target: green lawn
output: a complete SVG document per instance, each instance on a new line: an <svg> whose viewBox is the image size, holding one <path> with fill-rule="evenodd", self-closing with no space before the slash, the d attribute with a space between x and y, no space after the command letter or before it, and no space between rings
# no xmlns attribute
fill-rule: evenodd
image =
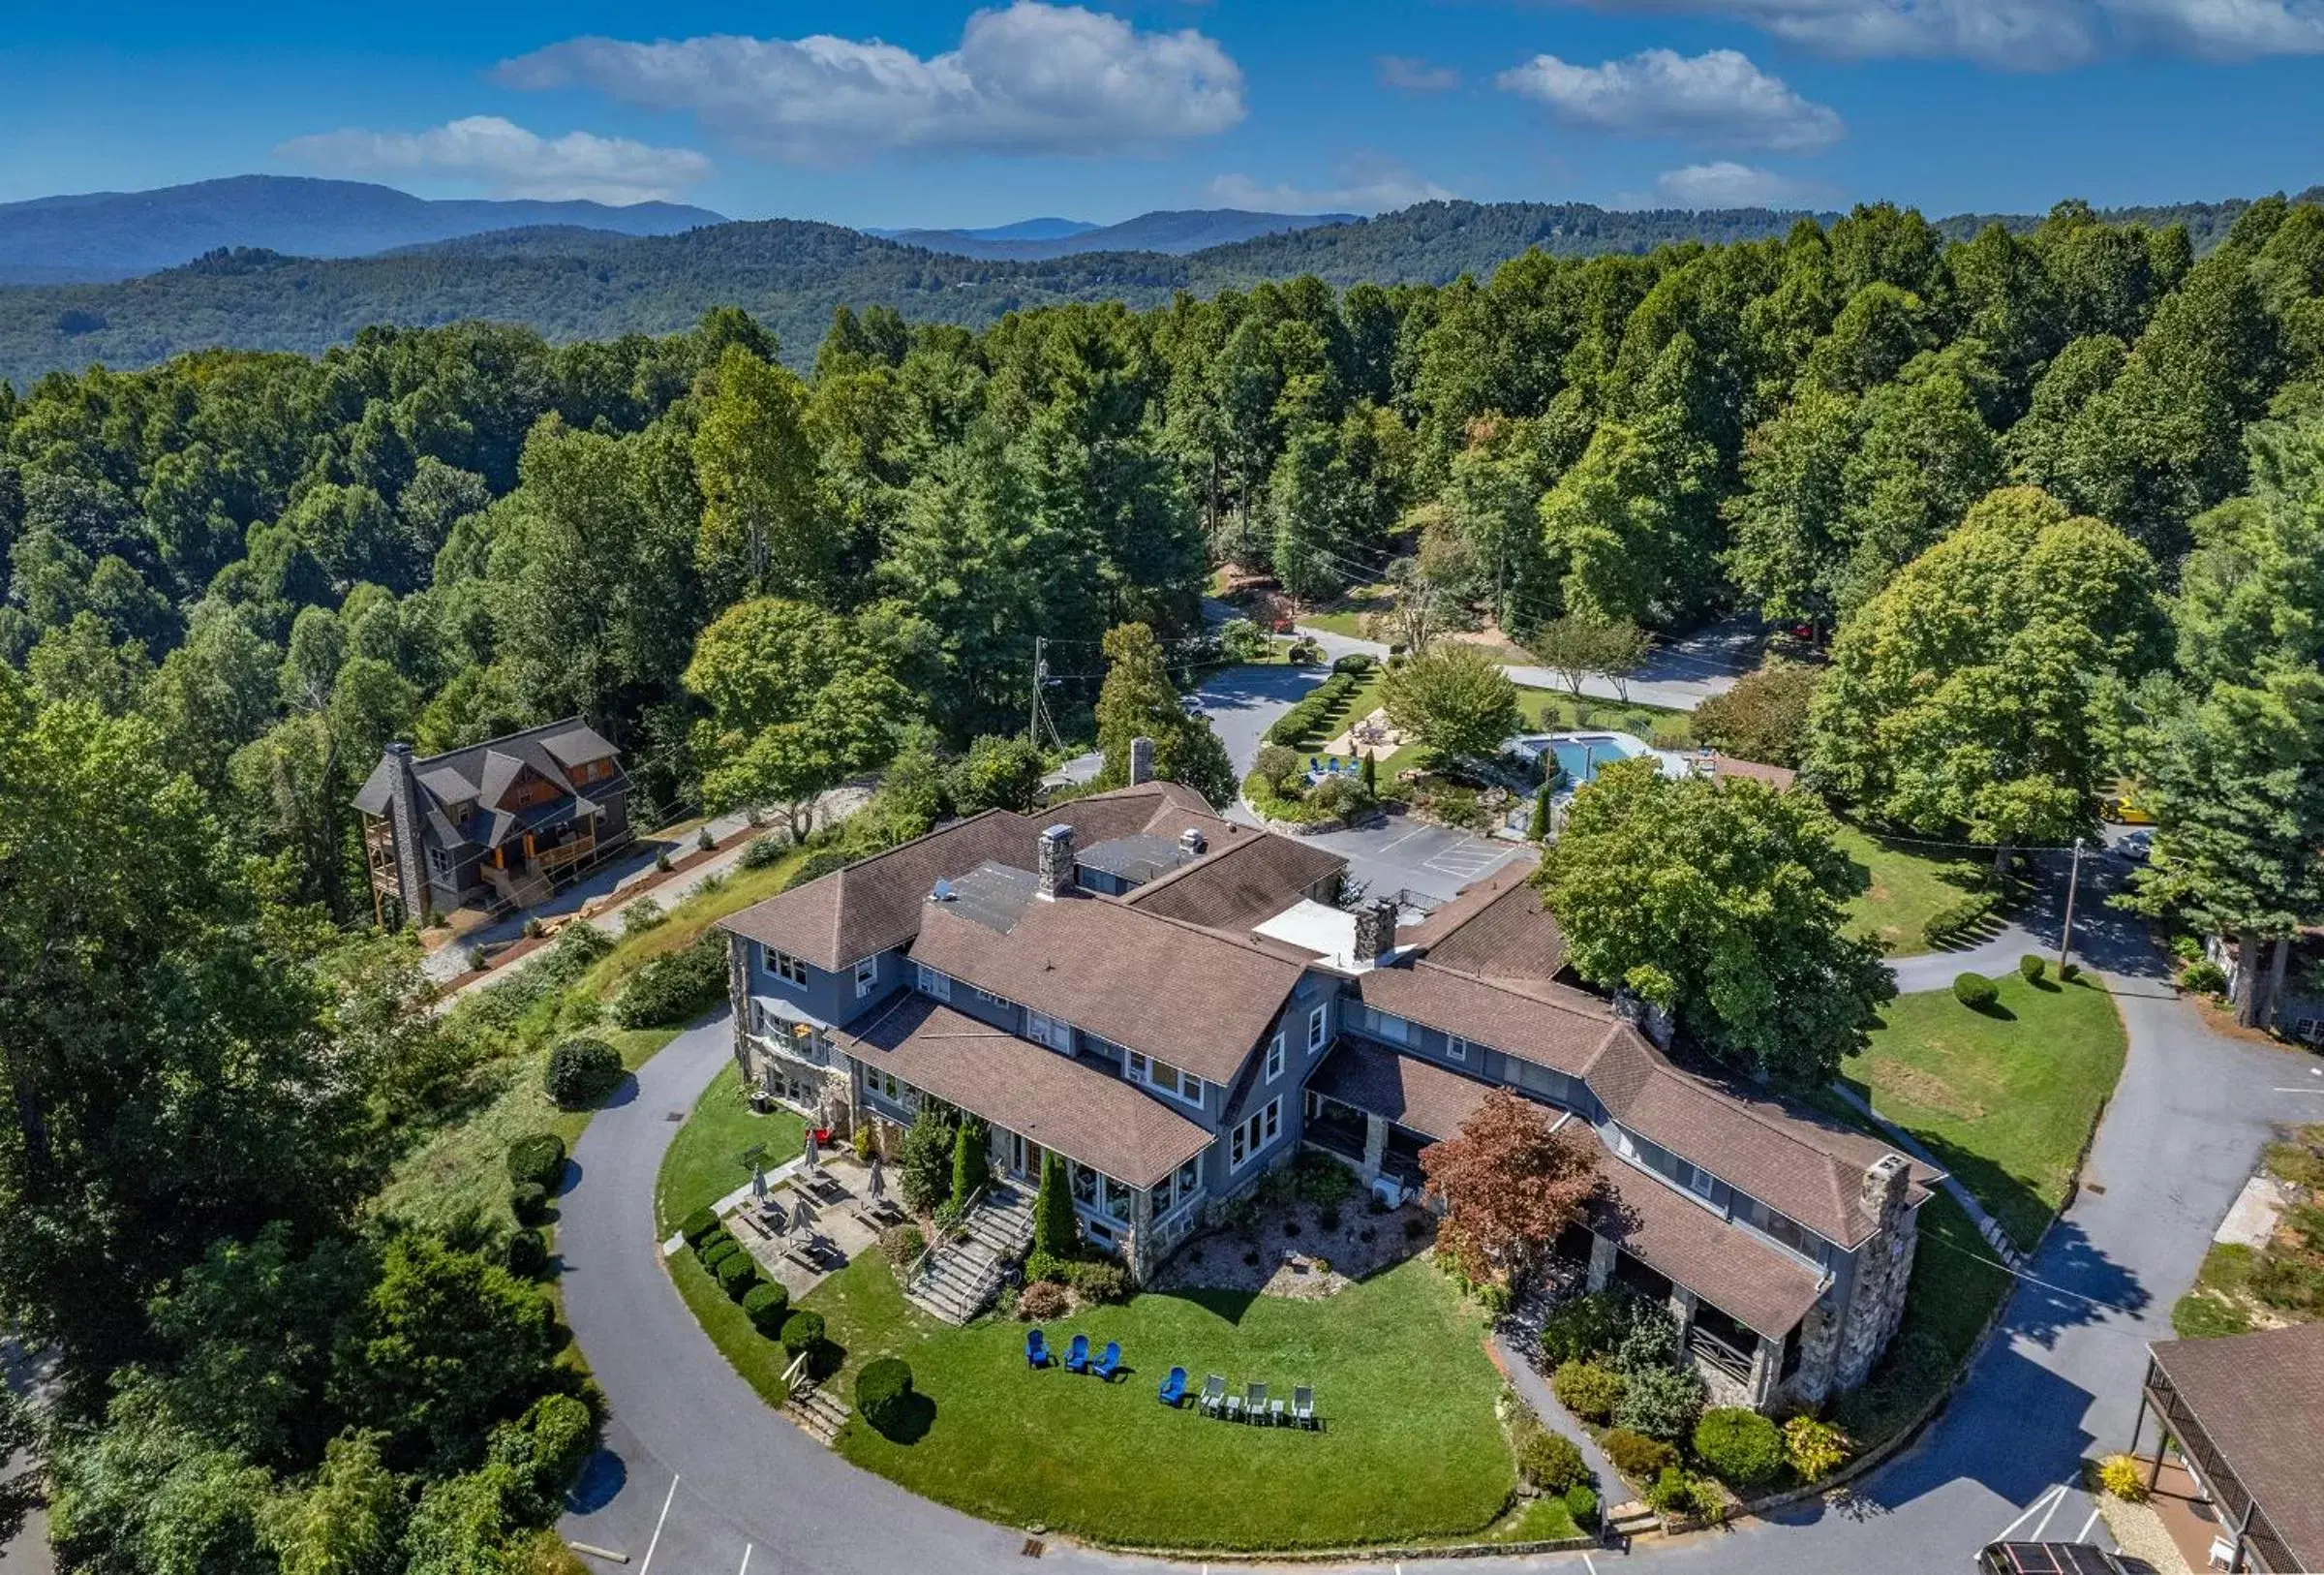
<svg viewBox="0 0 2324 1575"><path fill-rule="evenodd" d="M802 1118L782 1108L762 1116L751 1109L739 1075L727 1067L714 1079L668 1148L659 1170L656 1199L657 1235L667 1235L692 1210L712 1203L749 1182L750 1172L740 1157L750 1146L763 1146L767 1151L762 1164L771 1169L803 1152L805 1125Z"/></svg>
<svg viewBox="0 0 2324 1575"><path fill-rule="evenodd" d="M612 950L596 962L575 986L573 995L610 1001L630 975L651 959L688 947L718 920L780 892L809 852L795 848L774 863L755 870L728 869L715 890L699 890L670 908L663 922L641 934L623 934Z"/></svg>
<svg viewBox="0 0 2324 1575"><path fill-rule="evenodd" d="M1842 1399L1836 1419L1852 1436L1859 1450L1879 1442L1912 1421L1929 1401L1952 1382L1992 1312L2011 1286L2011 1280L1958 1204L1942 1190L1931 1196L1919 1210L1919 1236L1904 1316L1897 1335L1866 1385Z"/></svg>
<svg viewBox="0 0 2324 1575"><path fill-rule="evenodd" d="M1394 592L1387 586L1359 587L1329 608L1304 614L1297 620L1300 626L1324 630L1346 637L1369 639L1373 637L1364 627L1366 618L1371 614L1386 610L1394 604Z"/></svg>
<svg viewBox="0 0 2324 1575"><path fill-rule="evenodd" d="M1587 726L1619 729L1653 743L1662 734L1661 748L1691 747L1690 713L1637 703L1629 704L1589 696L1578 701L1562 691L1519 687L1518 703L1528 730L1557 730Z"/></svg>
<svg viewBox="0 0 2324 1575"><path fill-rule="evenodd" d="M509 1183L505 1167L506 1150L516 1138L541 1131L557 1132L569 1145L577 1140L594 1112L558 1110L541 1086L547 1052L512 1053L479 1070L467 1099L431 1137L400 1158L372 1205L381 1215L439 1228L474 1214L507 1222ZM599 1028L589 1031L620 1050L625 1066L634 1069L675 1036L676 1029L622 1031Z"/></svg>
<svg viewBox="0 0 2324 1575"><path fill-rule="evenodd" d="M1871 885L1848 905L1851 932L1876 938L1890 954L1911 954L1927 950L1922 929L1934 914L1964 900L1990 870L1990 857L1960 856L1877 837L1843 823L1837 840L1845 852L1867 873Z"/></svg>
<svg viewBox="0 0 2324 1575"><path fill-rule="evenodd" d="M1985 1205L2019 1246L2031 1248L2064 1200L2068 1180L2122 1066L2126 1043L2120 1019L2105 990L2088 980L2028 983L2013 971L2001 979L1997 1006L1982 1013L1960 1004L1948 990L1905 996L1889 1004L1867 1051L1846 1063L1842 1076L1884 1117L1912 1134Z"/></svg>
<svg viewBox="0 0 2324 1575"><path fill-rule="evenodd" d="M1113 1384L1024 1365L1024 1325L992 1318L963 1330L938 1324L908 1308L885 1260L868 1253L807 1297L847 1354L838 1392L850 1397L853 1372L872 1354L903 1355L930 1405L916 1439L893 1441L852 1418L838 1441L846 1458L926 1496L995 1522L1047 1528L1128 1547L1282 1549L1347 1546L1481 1534L1503 1517L1515 1482L1511 1452L1493 1408L1502 1381L1482 1349L1483 1323L1426 1260L1414 1260L1319 1303L1224 1293L1142 1294L1123 1307L1094 1309L1048 1331L1060 1350L1074 1331L1123 1343L1126 1375ZM1173 1363L1185 1366L1196 1389L1208 1372L1267 1382L1285 1401L1298 1381L1315 1385L1321 1432L1241 1427L1157 1405L1154 1389ZM691 1260L671 1266L688 1297L740 1371L768 1392L767 1362L747 1323L700 1301L718 1294Z"/></svg>

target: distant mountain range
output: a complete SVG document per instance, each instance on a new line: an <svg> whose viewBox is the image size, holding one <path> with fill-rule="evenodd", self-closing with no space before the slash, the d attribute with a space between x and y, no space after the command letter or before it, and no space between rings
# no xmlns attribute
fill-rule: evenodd
<svg viewBox="0 0 2324 1575"><path fill-rule="evenodd" d="M253 174L135 193L94 193L0 204L0 284L42 284L124 279L184 263L219 247L257 247L319 258L354 257L492 231L523 227L568 226L637 235L658 235L726 222L722 215L703 208L659 202L614 206L592 201L430 201L374 183Z"/></svg>
<svg viewBox="0 0 2324 1575"><path fill-rule="evenodd" d="M1360 216L1342 213L1298 215L1225 209L1148 212L1122 223L1101 227L1069 220L1037 219L987 230L897 230L866 232L905 244L961 256L995 260L1034 261L1098 252L1146 252L1181 256L1256 237L1357 221Z"/></svg>
<svg viewBox="0 0 2324 1575"><path fill-rule="evenodd" d="M1677 240L1731 243L1783 235L1804 214L1765 209L1617 211L1582 204L1435 202L1369 219L1316 223L1175 256L1159 250L1086 251L1040 259L962 256L824 224L789 220L718 223L642 237L610 232L595 221L637 209L598 209L588 223L500 229L370 256L324 261L263 248L226 249L144 277L107 283L0 287L0 376L21 386L45 371L100 361L130 368L215 345L318 353L374 323L424 325L474 318L527 324L556 341L679 330L715 305L739 304L771 324L793 364L809 363L837 305L891 304L909 319L981 325L1010 311L1068 300L1120 300L1138 309L1165 303L1179 290L1202 293L1312 273L1340 288L1360 281L1443 283L1464 274L1482 275L1532 247L1560 256L1644 252ZM2236 201L2108 212L2117 221L2186 224L2199 252L2217 243L2249 202ZM1951 236L1971 235L1988 217L1965 215L1937 222ZM2031 215L1989 216L2015 229L2039 222ZM1147 215L1157 221L1216 215Z"/></svg>

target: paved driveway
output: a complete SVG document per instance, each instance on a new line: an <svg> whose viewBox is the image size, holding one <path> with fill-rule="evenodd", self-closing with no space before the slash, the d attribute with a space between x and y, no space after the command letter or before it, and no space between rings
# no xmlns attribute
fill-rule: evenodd
<svg viewBox="0 0 2324 1575"><path fill-rule="evenodd" d="M1399 815L1391 815L1379 825L1328 833L1305 839L1349 860L1350 874L1380 894L1406 889L1444 899L1514 860L1533 857L1526 845L1495 841L1446 827L1416 823Z"/></svg>
<svg viewBox="0 0 2324 1575"><path fill-rule="evenodd" d="M36 1509L14 1540L0 1542L0 1575L52 1575L56 1565L46 1540L46 1526L45 1514ZM44 1392L49 1370L48 1365L28 1355L14 1339L0 1335L0 1379L12 1393L36 1396ZM25 1467L22 1463L0 1459L0 1479Z"/></svg>

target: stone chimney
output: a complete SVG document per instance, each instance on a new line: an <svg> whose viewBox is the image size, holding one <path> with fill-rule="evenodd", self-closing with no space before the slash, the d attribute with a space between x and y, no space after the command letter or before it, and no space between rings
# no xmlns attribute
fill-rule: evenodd
<svg viewBox="0 0 2324 1575"><path fill-rule="evenodd" d="M1127 772L1128 786L1138 786L1153 780L1155 742L1151 737L1138 736L1130 740Z"/></svg>
<svg viewBox="0 0 2324 1575"><path fill-rule="evenodd" d="M1197 828L1189 827L1182 832L1178 842L1179 852L1190 858L1201 857L1207 850L1207 841L1203 833Z"/></svg>
<svg viewBox="0 0 2324 1575"><path fill-rule="evenodd" d="M1376 963L1394 949L1398 912L1394 900L1382 898L1369 901L1356 911L1353 957L1356 962L1362 964Z"/></svg>
<svg viewBox="0 0 2324 1575"><path fill-rule="evenodd" d="M1059 823L1050 826L1040 834L1036 895L1045 900L1053 900L1070 893L1075 887L1075 845L1072 825Z"/></svg>
<svg viewBox="0 0 2324 1575"><path fill-rule="evenodd" d="M1860 1189L1860 1205L1866 1214L1881 1221L1883 1228L1889 1225L1904 1209L1911 1169L1905 1156L1891 1151L1872 1163L1865 1172Z"/></svg>
<svg viewBox="0 0 2324 1575"><path fill-rule="evenodd" d="M409 743L397 741L386 744L382 760L388 770L390 792L388 814L393 837L399 890L406 923L417 926L428 920L432 911L422 851L423 824L413 767L413 751Z"/></svg>

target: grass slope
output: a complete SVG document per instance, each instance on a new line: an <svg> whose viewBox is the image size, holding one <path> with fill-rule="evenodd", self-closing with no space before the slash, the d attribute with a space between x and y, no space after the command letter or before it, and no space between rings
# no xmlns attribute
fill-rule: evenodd
<svg viewBox="0 0 2324 1575"><path fill-rule="evenodd" d="M750 1172L740 1157L749 1147L763 1146L767 1152L761 1164L770 1169L803 1152L805 1124L801 1117L781 1108L762 1116L751 1108L740 1078L729 1068L714 1079L666 1151L657 1178L656 1199L657 1236L667 1236L691 1210L712 1204L749 1182Z"/></svg>
<svg viewBox="0 0 2324 1575"><path fill-rule="evenodd" d="M1837 839L1843 850L1866 873L1870 885L1848 905L1850 933L1873 937L1888 954L1908 954L1924 950L1923 928L1934 914L1962 901L1989 867L1990 860L1974 856L1963 857L1876 837L1857 828L1842 824Z"/></svg>
<svg viewBox="0 0 2324 1575"><path fill-rule="evenodd" d="M1972 1010L1945 991L1902 996L1886 1008L1869 1050L1846 1064L1842 1077L1881 1115L1912 1134L1981 1201L2021 1247L2031 1247L2064 1201L2067 1182L2124 1063L2125 1035L2110 997L2091 980L2028 982L2013 973L1999 981L2000 1001L1988 1013Z"/></svg>

